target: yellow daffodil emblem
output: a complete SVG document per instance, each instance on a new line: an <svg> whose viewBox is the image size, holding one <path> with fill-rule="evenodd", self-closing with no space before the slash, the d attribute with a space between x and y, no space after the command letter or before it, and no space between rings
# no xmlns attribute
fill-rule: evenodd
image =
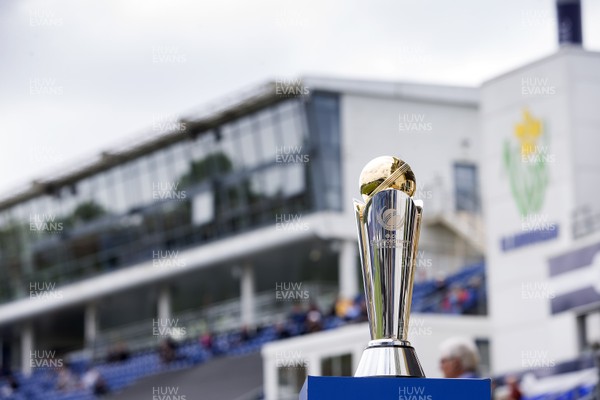
<svg viewBox="0 0 600 400"><path fill-rule="evenodd" d="M546 163L553 158L548 155L549 137L544 131L544 126L541 120L534 117L526 108L522 114L522 121L515 124L514 133L518 140L516 143L509 138L504 142L503 155L503 163L509 178L510 188L520 214L523 217L539 212L543 206L545 194L549 181L549 171Z"/></svg>
<svg viewBox="0 0 600 400"><path fill-rule="evenodd" d="M521 153L524 157L535 152L538 139L542 133L542 124L541 120L534 118L526 108L523 112L523 121L515 125L515 134L521 145Z"/></svg>

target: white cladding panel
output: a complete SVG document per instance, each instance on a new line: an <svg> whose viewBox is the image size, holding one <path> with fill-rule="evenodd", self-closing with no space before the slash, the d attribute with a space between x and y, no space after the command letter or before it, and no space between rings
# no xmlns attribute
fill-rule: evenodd
<svg viewBox="0 0 600 400"><path fill-rule="evenodd" d="M570 74L573 81L571 92L573 103L572 109L573 133L574 172L576 202L576 206L588 206L598 214L600 210L597 200L600 192L600 159L599 155L600 143L600 55L587 53L576 57L570 66Z"/></svg>
<svg viewBox="0 0 600 400"><path fill-rule="evenodd" d="M502 76L484 84L482 88L481 120L483 135L481 167L483 201L487 238L487 252L488 291L493 329L492 360L494 373L499 373L558 362L576 357L578 353L574 315L568 312L554 316L550 314L550 299L555 295L549 281L548 258L566 250L573 246L572 215L579 201L594 199L599 187L591 183L597 179L600 163L594 152L600 142L597 135L591 141L592 131L598 132L598 112L589 106L590 102L599 103L600 90L591 80L599 80L600 58L579 52L565 51ZM548 176L547 187L541 186L543 202L539 209L525 213L519 212L516 196L511 192L511 180L523 184L524 174L511 175L504 162L504 146L506 142L519 146L519 139L515 133L516 125L525 122L525 111L542 126L535 151L546 156ZM524 233L532 227L545 230L558 229L558 237L507 251L502 249L502 239ZM596 68L591 67L590 59L594 59Z"/></svg>

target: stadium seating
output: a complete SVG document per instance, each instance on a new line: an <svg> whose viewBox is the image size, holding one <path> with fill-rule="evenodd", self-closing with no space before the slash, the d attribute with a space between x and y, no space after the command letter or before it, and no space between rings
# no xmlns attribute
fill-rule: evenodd
<svg viewBox="0 0 600 400"><path fill-rule="evenodd" d="M279 339L279 334L274 326L265 326L254 335L243 340L241 331L223 332L214 336L211 350L204 349L196 339L178 344L176 359L168 363L161 362L158 349L150 349L133 354L129 359L120 362L106 363L98 363L94 365L106 382L110 392L117 392L142 378L174 370L188 368L206 362L215 357L226 356L240 356L259 351L263 344ZM96 398L89 390L81 389L64 392L57 390L57 370L36 368L30 378L19 374L14 375L20 385L15 393L5 398L17 400L90 400ZM413 310L417 312L444 312L441 303L444 288L459 287L467 287L473 278L480 278L483 282L485 275L484 264L478 264L466 268L446 279L440 289L440 282L429 281L415 284L413 294ZM344 320L335 316L325 316L322 322L322 329L334 329L345 324L355 322L351 320ZM295 336L304 333L301 325L290 321L287 325L289 336ZM80 378L89 366L78 364L69 366L72 373ZM484 299L473 295L466 306L471 306ZM0 382L0 388L8 383L4 377ZM482 291L479 295L485 295Z"/></svg>

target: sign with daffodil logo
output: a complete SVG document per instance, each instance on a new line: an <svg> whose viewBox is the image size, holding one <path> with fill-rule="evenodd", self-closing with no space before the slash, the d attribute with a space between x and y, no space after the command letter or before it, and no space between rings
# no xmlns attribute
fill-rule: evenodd
<svg viewBox="0 0 600 400"><path fill-rule="evenodd" d="M511 192L521 217L524 218L532 214L538 213L542 208L546 191L549 181L548 163L554 161L554 155L549 154L549 137L541 120L533 116L526 108L522 114L522 120L515 125L513 137L504 141L503 152L503 163L509 178Z"/></svg>

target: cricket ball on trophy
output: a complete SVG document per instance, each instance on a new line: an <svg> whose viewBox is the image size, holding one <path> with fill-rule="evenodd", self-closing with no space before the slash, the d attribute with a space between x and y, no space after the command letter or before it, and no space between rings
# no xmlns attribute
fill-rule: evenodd
<svg viewBox="0 0 600 400"><path fill-rule="evenodd" d="M408 164L396 157L390 156L380 156L372 160L366 164L361 173L359 179L360 191L364 201L366 201L377 187L378 187L395 172L400 168L407 170L391 182L384 189L392 188L400 190L404 192L409 196L413 195L416 189L416 183L415 176Z"/></svg>

